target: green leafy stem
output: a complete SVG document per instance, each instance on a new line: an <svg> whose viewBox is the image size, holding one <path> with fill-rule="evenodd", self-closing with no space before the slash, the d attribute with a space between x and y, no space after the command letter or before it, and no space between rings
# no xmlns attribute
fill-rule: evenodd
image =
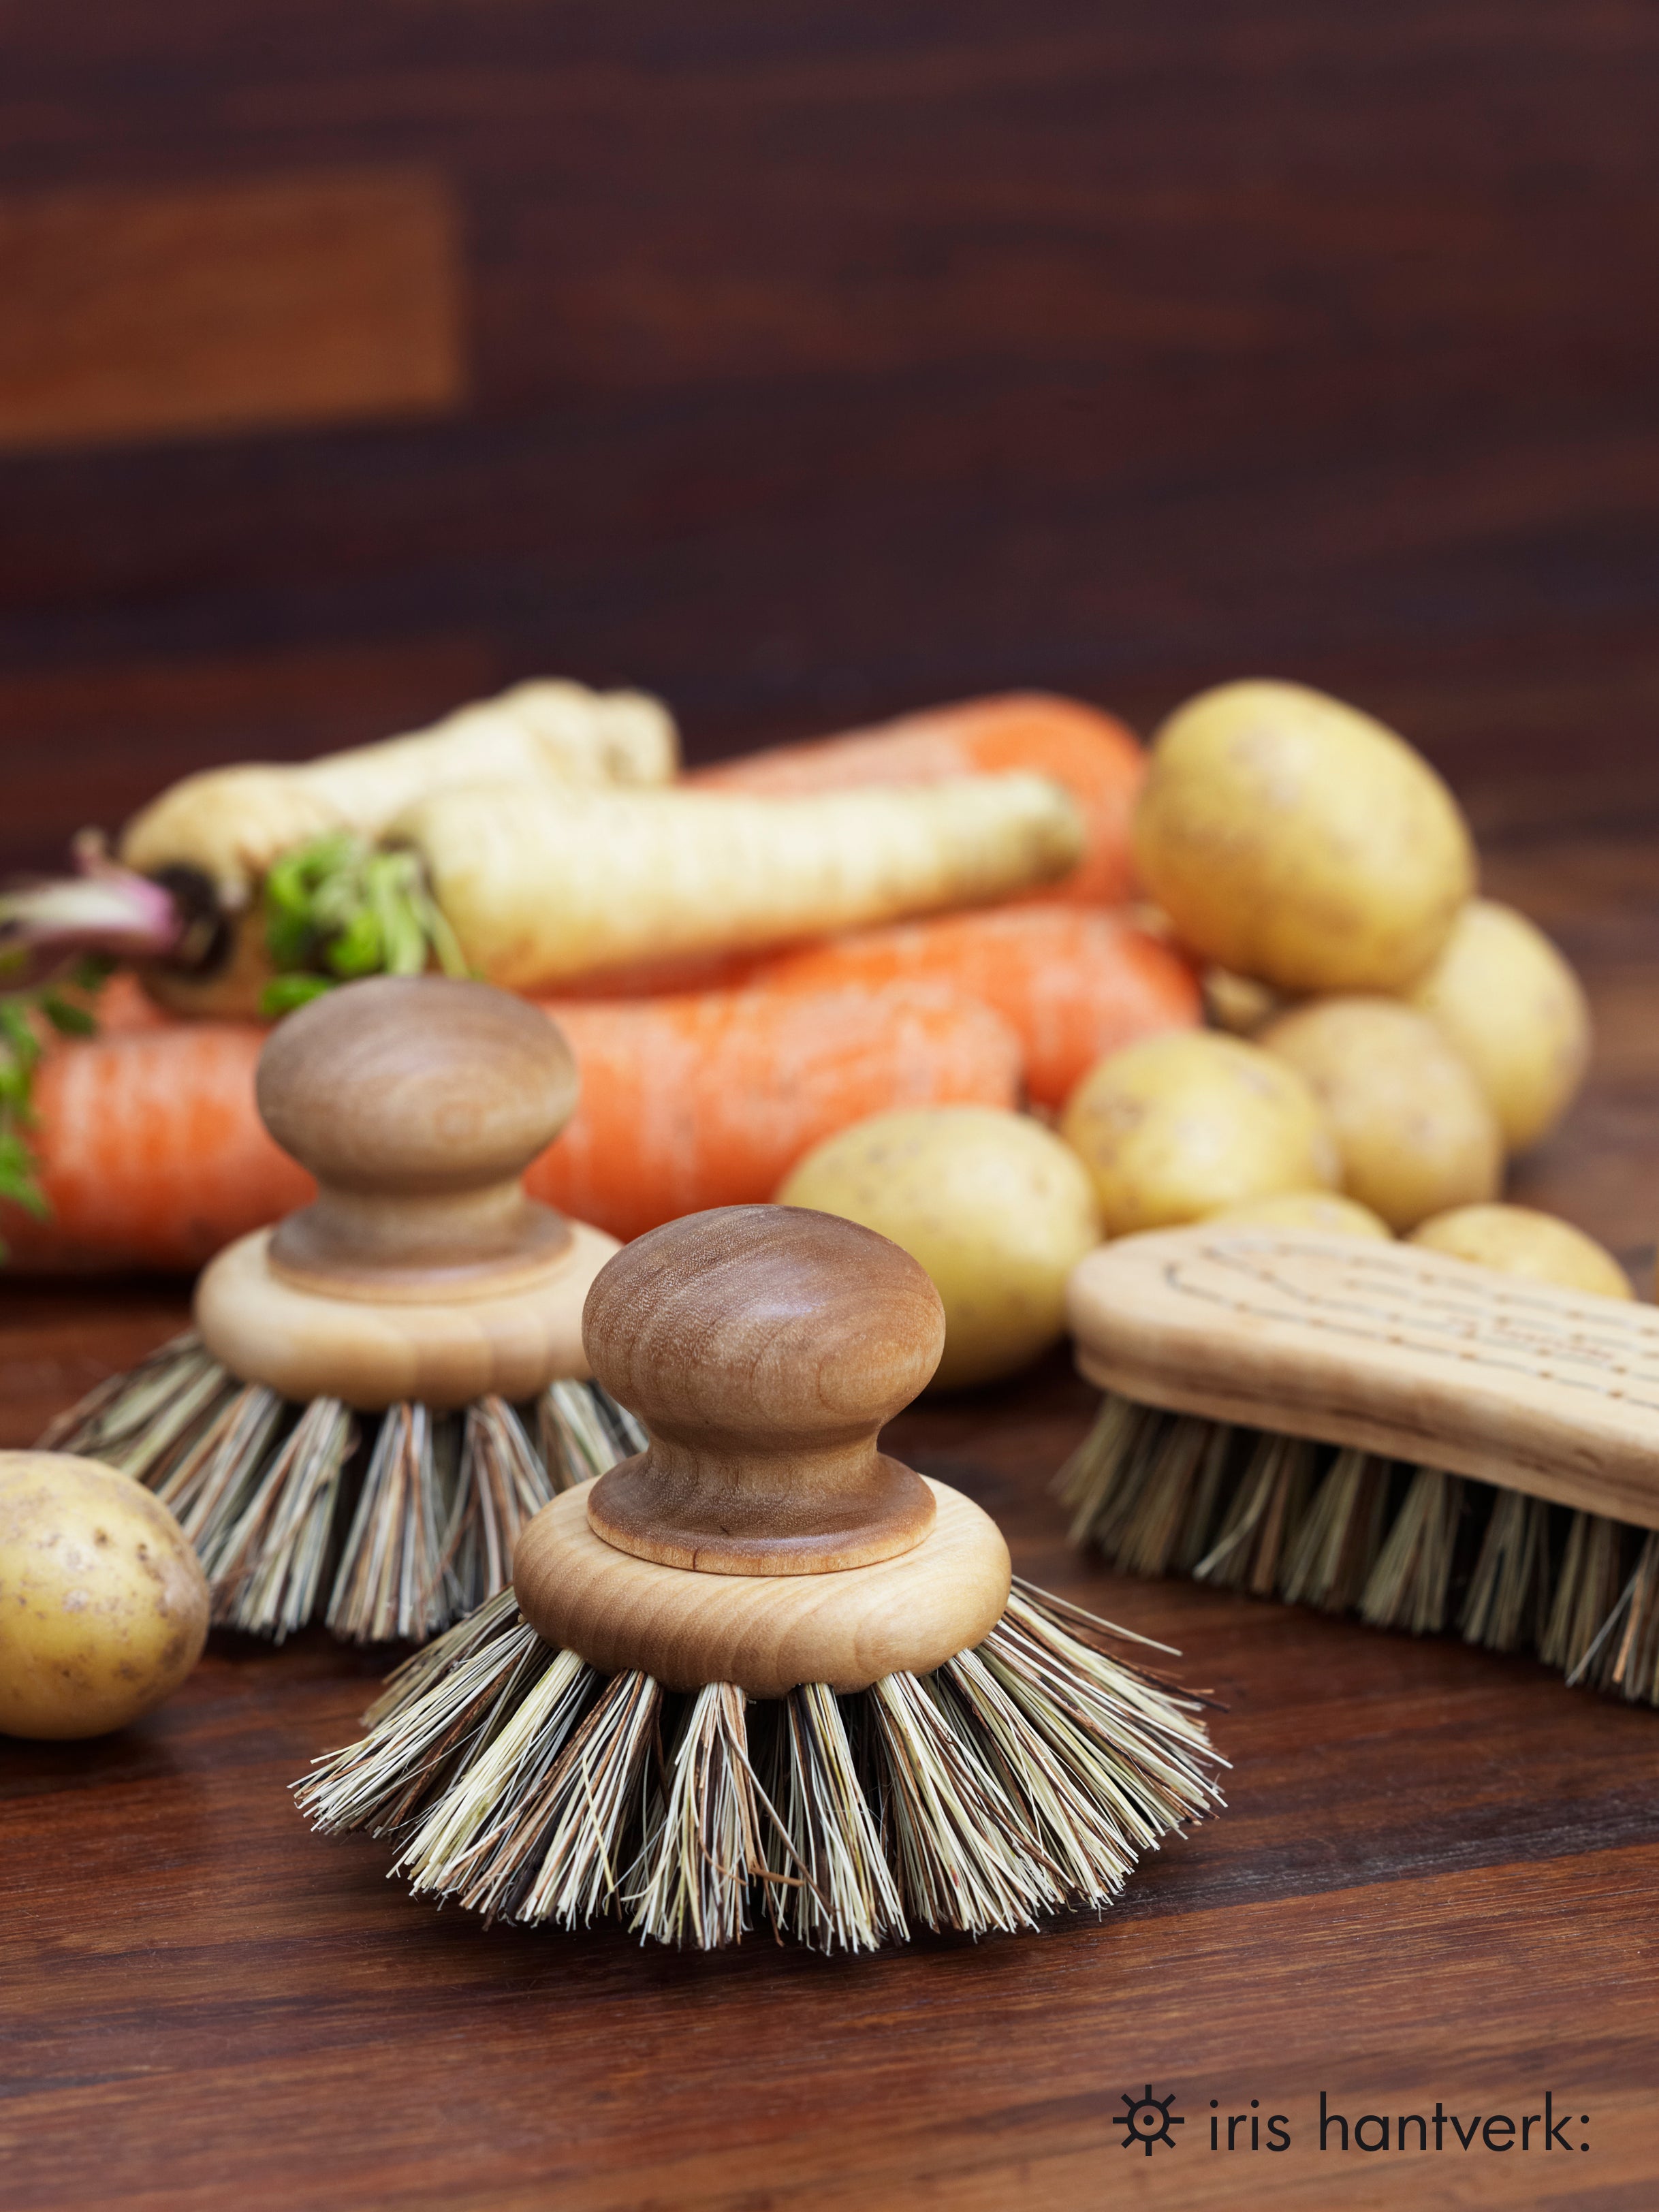
<svg viewBox="0 0 1659 2212"><path fill-rule="evenodd" d="M434 963L445 975L465 975L469 972L454 933L431 895L418 854L404 848L380 848L346 831L325 835L281 858L268 872L263 889L266 950L276 974L262 994L261 1012L277 1017L349 980L375 975L421 975Z"/></svg>
<svg viewBox="0 0 1659 2212"><path fill-rule="evenodd" d="M47 1030L69 1036L86 1036L96 1032L96 1018L91 1002L114 963L106 958L82 959L66 979L27 989L0 993L0 1199L15 1202L37 1218L46 1218L51 1208L39 1182L37 1164L29 1135L36 1122L32 1101L33 1078L44 1049ZM0 1238L0 1261L8 1255L5 1243Z"/></svg>

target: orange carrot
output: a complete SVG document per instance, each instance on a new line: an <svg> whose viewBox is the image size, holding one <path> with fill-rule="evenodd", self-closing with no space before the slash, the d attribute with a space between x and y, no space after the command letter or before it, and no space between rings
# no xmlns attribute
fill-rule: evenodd
<svg viewBox="0 0 1659 2212"><path fill-rule="evenodd" d="M874 782L927 781L954 775L1024 770L1048 776L1069 788L1083 811L1088 832L1085 859L1059 885L1036 895L1044 900L1113 905L1128 896L1133 887L1129 820L1145 772L1145 754L1133 733L1120 721L1080 702L1043 693L1015 693L928 709L869 728L771 749L697 769L690 781L763 794L787 795Z"/></svg>
<svg viewBox="0 0 1659 2212"><path fill-rule="evenodd" d="M40 1181L52 1212L43 1223L8 1205L0 1227L18 1270L88 1265L192 1269L235 1237L277 1218L313 1194L313 1180L266 1134L253 1107L253 1073L265 1031L257 1025L213 1022L178 1023L164 1019L145 1026L118 1027L88 1041L64 1043L41 1061L33 1086Z"/></svg>
<svg viewBox="0 0 1659 2212"><path fill-rule="evenodd" d="M1107 910L1022 903L856 933L754 963L750 988L817 991L849 985L876 988L902 982L932 982L981 1000L1006 1018L1022 1039L1028 1095L1037 1103L1059 1109L1082 1077L1103 1057L1144 1035L1197 1024L1201 1009L1199 987L1191 968L1165 945Z"/></svg>
<svg viewBox="0 0 1659 2212"><path fill-rule="evenodd" d="M889 1107L958 1100L1009 1106L1019 1091L1020 1043L1005 1022L982 1004L925 987L813 993L702 993L622 1003L562 1003L550 1007L574 1047L581 1078L581 1098L570 1129L532 1169L528 1185L538 1194L619 1235L630 1236L682 1212L745 1199L766 1199L803 1152L848 1122ZM40 1179L54 1215L43 1224L8 1204L0 1222L17 1271L132 1267L193 1268L239 1235L272 1221L313 1195L313 1182L265 1133L254 1106L254 1068L266 1031L256 1024L147 1018L118 1000L115 1025L97 1037L54 1047L35 1078Z"/></svg>
<svg viewBox="0 0 1659 2212"><path fill-rule="evenodd" d="M564 1136L533 1167L526 1182L532 1194L625 1238L693 1210L769 1198L789 1168L816 1143L853 1121L893 1107L963 1102L1011 1107L1018 1095L1020 1046L1006 1023L984 1006L934 988L911 987L822 993L715 992L650 1000L547 1002L575 1051L582 1083L577 1113Z"/></svg>

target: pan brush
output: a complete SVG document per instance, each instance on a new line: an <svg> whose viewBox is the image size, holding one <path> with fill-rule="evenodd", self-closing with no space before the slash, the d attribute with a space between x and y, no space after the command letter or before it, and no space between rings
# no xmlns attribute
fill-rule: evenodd
<svg viewBox="0 0 1659 2212"><path fill-rule="evenodd" d="M1653 1308L1532 1283L1419 1248L1306 1233L1215 1224L1139 1235L1098 1249L1073 1271L1068 1301L1081 1371L1108 1393L1094 1430L1058 1477L1079 1542L1092 1541L1116 1566L1150 1577L1171 1572L1419 1633L1454 1630L1473 1645L1535 1654L1569 1679L1659 1704L1659 1320Z"/></svg>
<svg viewBox="0 0 1659 2212"><path fill-rule="evenodd" d="M823 1952L869 1950L921 1927L979 1933L1027 1928L1061 1909L1106 1905L1140 1853L1219 1802L1200 1701L1133 1664L1121 1632L1012 1579L997 1527L966 1498L879 1453L876 1433L929 1379L943 1348L943 1309L927 1274L893 1243L836 1216L757 1205L693 1215L644 1236L605 1266L588 1297L583 1336L595 1374L643 1423L644 1451L544 1508L518 1540L513 1587L395 1673L362 1741L324 1759L297 1795L319 1828L394 1836L412 1887L484 1914L569 1928L608 1913L645 1938L709 1949L735 1942L757 1921Z"/></svg>
<svg viewBox="0 0 1659 2212"><path fill-rule="evenodd" d="M574 1060L556 1028L532 1006L479 983L427 977L357 981L316 1000L278 1025L259 1058L257 1100L267 1129L317 1177L316 1202L221 1252L198 1279L192 1328L55 1422L42 1446L96 1458L142 1480L173 1511L203 1559L217 1623L280 1638L321 1612L335 1633L355 1641L428 1638L505 1585L516 1534L551 1497L640 1447L635 1425L588 1377L580 1334L582 1300L617 1242L525 1197L519 1176L568 1121L577 1091Z"/></svg>

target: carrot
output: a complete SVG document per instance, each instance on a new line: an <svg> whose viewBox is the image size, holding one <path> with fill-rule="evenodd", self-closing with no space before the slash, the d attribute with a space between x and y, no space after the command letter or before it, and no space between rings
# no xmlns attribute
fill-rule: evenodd
<svg viewBox="0 0 1659 2212"><path fill-rule="evenodd" d="M849 985L878 988L896 983L932 982L981 1000L1004 1016L1022 1039L1027 1091L1033 1102L1058 1109L1097 1061L1141 1036L1197 1024L1200 1012L1200 989L1191 968L1169 947L1111 911L1019 902L993 910L860 933L754 963L747 980L752 988L817 991Z"/></svg>
<svg viewBox="0 0 1659 2212"><path fill-rule="evenodd" d="M933 987L817 993L716 992L614 1002L544 1001L574 1048L582 1084L576 1113L564 1135L533 1165L526 1183L533 1194L623 1238L708 1206L769 1199L790 1167L823 1138L868 1115L901 1106L966 1102L1009 1107L1018 1101L1019 1042L989 1008Z"/></svg>
<svg viewBox="0 0 1659 2212"><path fill-rule="evenodd" d="M965 773L993 774L1023 769L1049 777L1069 789L1084 814L1086 831L1085 856L1071 874L1044 896L1053 900L1108 905L1122 902L1133 888L1128 826L1145 770L1145 754L1126 726L1083 702L1039 692L988 696L913 714L879 726L769 750L697 769L686 780L694 785L777 796L802 794L876 782L924 781Z"/></svg>
<svg viewBox="0 0 1659 2212"><path fill-rule="evenodd" d="M1012 1105L1019 1085L1019 1042L1001 1018L980 1004L924 987L878 992L705 993L638 1001L550 1006L577 1052L582 1093L572 1126L530 1171L533 1193L618 1234L631 1235L679 1213L736 1200L768 1198L796 1158L845 1123L890 1106L958 1101ZM56 1218L40 1224L15 1206L0 1206L0 1224L19 1270L107 1267L195 1267L228 1242L309 1200L313 1182L266 1135L254 1106L253 1070L266 1032L258 1025L160 1019L53 1048L37 1073L40 1179Z"/></svg>
<svg viewBox="0 0 1659 2212"><path fill-rule="evenodd" d="M258 1120L253 1101L254 1067L266 1033L257 1025L201 1022L182 1024L163 1019L153 1026L122 1029L53 1049L34 1079L38 1176L52 1218L39 1222L13 1206L1 1209L13 1267L23 1269L92 1265L194 1268L234 1238L307 1201L314 1188L309 1176L276 1146Z"/></svg>

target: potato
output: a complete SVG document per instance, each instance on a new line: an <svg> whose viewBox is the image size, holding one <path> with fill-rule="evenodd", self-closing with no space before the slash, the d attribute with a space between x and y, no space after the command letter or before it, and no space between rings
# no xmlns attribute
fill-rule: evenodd
<svg viewBox="0 0 1659 2212"><path fill-rule="evenodd" d="M1143 1039L1101 1062L1074 1090L1062 1117L1061 1133L1090 1169L1109 1236L1194 1221L1248 1200L1273 1193L1329 1187L1337 1180L1339 1158L1321 1111L1307 1085L1291 1070L1251 1043L1216 1034L1186 1031Z"/></svg>
<svg viewBox="0 0 1659 2212"><path fill-rule="evenodd" d="M1281 1016L1261 1032L1261 1046L1300 1071L1327 1114L1340 1155L1342 1188L1401 1232L1451 1206L1491 1199L1499 1188L1503 1164L1502 1139L1497 1119L1474 1077L1428 1018L1393 1000L1348 996L1319 1001Z"/></svg>
<svg viewBox="0 0 1659 2212"><path fill-rule="evenodd" d="M1534 1209L1507 1204L1486 1204L1455 1208L1425 1221L1413 1232L1410 1242L1522 1278L1627 1300L1634 1295L1622 1267L1604 1247L1568 1223Z"/></svg>
<svg viewBox="0 0 1659 2212"><path fill-rule="evenodd" d="M1439 956L1474 884L1474 855L1467 827L1445 785L1414 751L1383 725L1328 696L1293 684L1252 680L1223 685L1186 702L1158 731L1133 826L1134 854L1142 879L1188 947L1224 968L1293 995L1342 992L1394 992L1411 987Z"/></svg>
<svg viewBox="0 0 1659 2212"><path fill-rule="evenodd" d="M1213 1218L1222 1225L1279 1227L1392 1241L1392 1231L1372 1210L1352 1199L1322 1191L1292 1191L1262 1197L1225 1210Z"/></svg>
<svg viewBox="0 0 1659 2212"><path fill-rule="evenodd" d="M1559 1122L1579 1090L1589 1057L1590 1026L1587 1000L1577 977L1559 951L1535 925L1513 908L1492 901L1474 900L1463 909L1438 960L1410 994L1411 1002L1434 1020L1472 1069L1496 1112L1509 1150L1518 1152L1538 1141Z"/></svg>
<svg viewBox="0 0 1659 2212"><path fill-rule="evenodd" d="M202 1653L209 1624L210 1592L196 1555L171 1513L136 1481L88 1460L46 1452L0 1452L0 1733L41 1740L94 1736L123 1727L167 1697L190 1673Z"/></svg>
<svg viewBox="0 0 1659 2212"><path fill-rule="evenodd" d="M797 1164L778 1193L780 1202L838 1214L881 1232L913 1255L931 1276L945 1305L947 1338L934 1385L946 1388L995 1379L1029 1363L1064 1333L1064 1286L1072 1267L1100 1239L1100 1223L1087 1173L1069 1148L1034 1119L993 1109L961 1105L883 1114L853 1125L818 1146Z"/></svg>

